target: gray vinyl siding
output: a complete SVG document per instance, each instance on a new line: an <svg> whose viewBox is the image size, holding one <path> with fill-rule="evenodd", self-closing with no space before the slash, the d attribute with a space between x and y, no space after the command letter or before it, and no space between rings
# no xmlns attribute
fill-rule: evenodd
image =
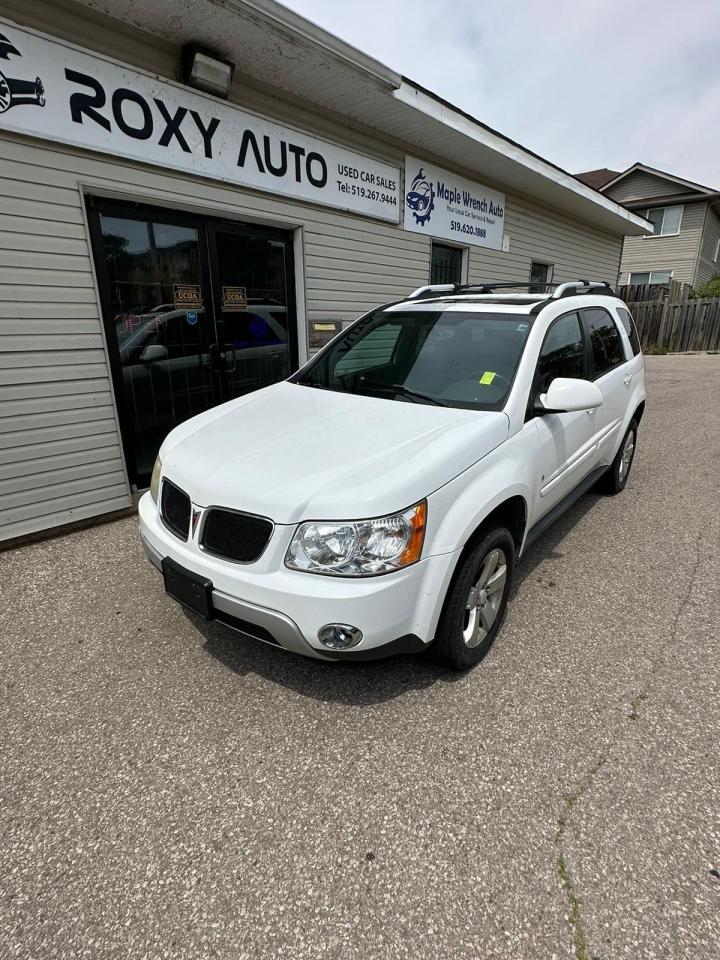
<svg viewBox="0 0 720 960"><path fill-rule="evenodd" d="M0 539L6 539L131 506L131 498L123 459L85 227L77 191L74 197L52 189L44 177L36 178L34 169L20 170L6 159L12 144L0 138L0 432Z"/></svg>
<svg viewBox="0 0 720 960"><path fill-rule="evenodd" d="M507 199L505 233L509 247L507 252L489 250L479 247L471 247L469 258L469 282L495 280L500 281L529 280L531 260L553 264L552 281L557 282L580 279L605 280L614 285L617 281L623 238L587 229L584 224L535 205L528 201L513 197Z"/></svg>
<svg viewBox="0 0 720 960"><path fill-rule="evenodd" d="M297 271L303 283L299 312L309 322L335 319L348 322L380 303L397 299L429 281L431 238L379 221L87 151L0 132L0 541L127 506L131 501L121 444L84 210L84 195L106 196L299 230ZM586 277L616 280L621 239L520 198L507 194L505 231L510 244L508 253L469 248L469 279L528 280L531 259L554 263L554 280ZM12 19L173 79L179 52L160 38L149 36L84 7L39 0L32 4L6 0L3 13ZM245 107L403 167L404 147L325 113L311 112L291 98L245 82L238 71L231 98ZM428 155L427 161L443 166L443 159Z"/></svg>
<svg viewBox="0 0 720 960"><path fill-rule="evenodd" d="M717 260L714 259L720 234L720 216L709 206L706 216L695 285L698 286L706 283L716 275L720 274L720 254Z"/></svg>
<svg viewBox="0 0 720 960"><path fill-rule="evenodd" d="M629 273L653 270L673 270L673 280L694 284L706 206L705 202L684 204L679 235L674 236L626 237L624 243L621 267L621 280L628 283Z"/></svg>
<svg viewBox="0 0 720 960"><path fill-rule="evenodd" d="M678 192L678 185L672 181L640 171L629 175L610 188L604 191L605 195L619 203L625 203L646 198L659 197L665 197Z"/></svg>

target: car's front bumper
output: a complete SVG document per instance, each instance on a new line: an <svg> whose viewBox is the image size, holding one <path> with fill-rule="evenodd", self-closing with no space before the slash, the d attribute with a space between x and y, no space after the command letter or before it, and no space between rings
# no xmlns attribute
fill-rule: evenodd
<svg viewBox="0 0 720 960"><path fill-rule="evenodd" d="M368 660L399 653L417 652L425 648L433 638L440 607L457 555L447 554L427 558L410 567L385 576L358 579L326 577L286 569L283 561L294 527L277 526L266 551L255 564L238 564L203 552L193 538L186 542L179 539L166 528L159 517L155 501L147 494L140 499L139 510L141 539L148 558L160 571L163 558L168 557L195 574L205 577L213 583L212 604L216 619L246 635L300 654L326 660ZM318 630L328 623L344 623L359 627L364 636L359 645L346 651L335 651L323 646L318 639Z"/></svg>

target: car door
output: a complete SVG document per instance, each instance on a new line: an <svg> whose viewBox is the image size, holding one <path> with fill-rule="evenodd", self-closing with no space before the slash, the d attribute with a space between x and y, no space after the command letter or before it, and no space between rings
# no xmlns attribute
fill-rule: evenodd
<svg viewBox="0 0 720 960"><path fill-rule="evenodd" d="M614 307L615 314L620 320L620 330L625 332L624 342L628 369L623 381L627 388L628 400L632 395L633 391L644 375L644 361L639 336L632 315L624 305Z"/></svg>
<svg viewBox="0 0 720 960"><path fill-rule="evenodd" d="M593 436L598 448L597 464L610 464L618 447L632 381L632 373L617 321L608 309L597 305L581 309L581 316L588 345L590 372L590 379L596 383L603 396L603 402L600 407L588 412L593 428Z"/></svg>
<svg viewBox="0 0 720 960"><path fill-rule="evenodd" d="M578 310L557 317L549 327L539 353L530 400L529 416L534 416L539 439L538 464L536 479L534 519L539 519L569 494L595 467L597 460L597 449L594 439L595 428L588 410L558 413L535 413L539 396L547 392L551 382L558 377L587 379L589 360L585 334Z"/></svg>

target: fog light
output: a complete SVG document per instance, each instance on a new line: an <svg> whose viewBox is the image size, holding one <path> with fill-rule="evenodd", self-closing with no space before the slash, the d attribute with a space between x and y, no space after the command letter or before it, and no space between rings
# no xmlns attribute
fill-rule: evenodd
<svg viewBox="0 0 720 960"><path fill-rule="evenodd" d="M327 647L339 650L351 648L359 644L363 636L362 631L358 628L351 625L343 624L329 624L322 627L318 632L318 637L321 643Z"/></svg>

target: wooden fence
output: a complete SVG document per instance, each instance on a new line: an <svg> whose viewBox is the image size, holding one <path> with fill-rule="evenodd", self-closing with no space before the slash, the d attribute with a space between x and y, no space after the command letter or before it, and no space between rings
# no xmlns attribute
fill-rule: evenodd
<svg viewBox="0 0 720 960"><path fill-rule="evenodd" d="M618 288L618 294L628 305L633 315L643 348L648 351L671 352L720 350L720 298L690 299L690 285L673 282L669 285L661 286L657 285L640 287L622 286Z"/></svg>

